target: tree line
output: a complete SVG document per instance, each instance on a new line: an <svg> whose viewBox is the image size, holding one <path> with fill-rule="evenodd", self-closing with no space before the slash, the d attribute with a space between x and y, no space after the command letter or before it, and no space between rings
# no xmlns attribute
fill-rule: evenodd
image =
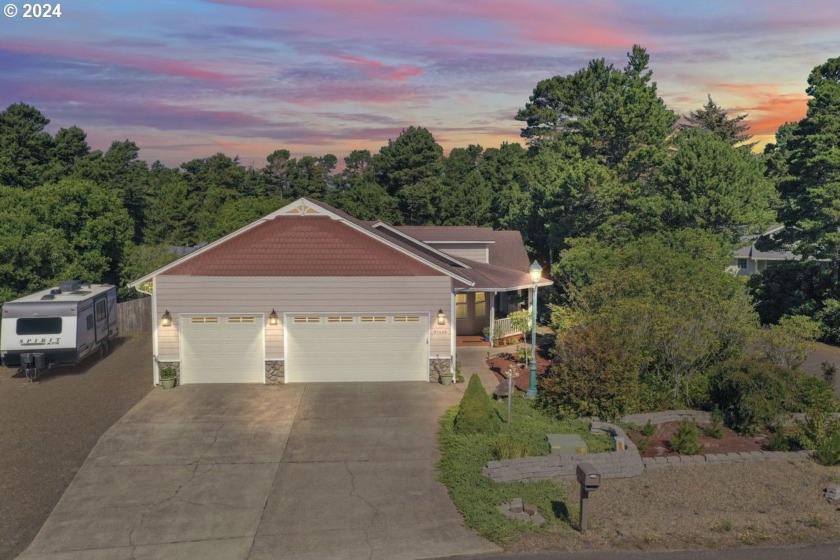
<svg viewBox="0 0 840 560"><path fill-rule="evenodd" d="M787 225L785 239L825 275L826 286L812 289L780 313L773 303L781 289L762 279L751 289L769 309L762 317L773 321L790 312L819 316L837 298L838 209L838 150L837 146L838 60L833 58L813 71L806 89L811 97L807 118L784 126L764 154L754 154L743 115L732 116L712 100L681 119L658 95L645 49L634 45L623 68L598 59L574 73L542 80L517 114L525 144L506 143L495 149L471 145L445 153L427 129L413 125L376 151L352 150L340 171L336 155L294 157L282 148L268 155L262 168L243 166L239 159L220 153L172 167L140 160L140 150L132 140L115 140L107 150L92 150L80 127L62 128L52 136L45 130L49 120L34 107L21 102L8 106L0 116L0 301L70 277L122 285L174 258L170 248L212 241L302 195L323 200L359 218L401 224L471 225L520 230L531 253L551 263L564 288L552 297L556 303L568 302L575 283L592 273L581 251L611 250L648 237L681 251L694 250L679 245L686 235L705 248L704 255L724 267L730 251L744 234L756 233L777 220ZM801 281L801 268L793 264L792 281ZM581 262L577 270L562 263Z"/></svg>

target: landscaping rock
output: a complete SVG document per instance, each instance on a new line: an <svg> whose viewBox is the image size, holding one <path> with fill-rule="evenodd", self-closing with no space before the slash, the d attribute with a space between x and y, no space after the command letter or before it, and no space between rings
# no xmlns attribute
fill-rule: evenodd
<svg viewBox="0 0 840 560"><path fill-rule="evenodd" d="M829 503L833 505L840 505L840 484L832 483L834 484L828 484L824 490L824 496Z"/></svg>

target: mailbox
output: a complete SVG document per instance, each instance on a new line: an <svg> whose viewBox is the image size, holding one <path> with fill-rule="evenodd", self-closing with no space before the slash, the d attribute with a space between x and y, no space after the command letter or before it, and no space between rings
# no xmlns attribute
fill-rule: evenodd
<svg viewBox="0 0 840 560"><path fill-rule="evenodd" d="M585 490L590 491L598 489L600 485L601 476L592 464L585 463L580 463L577 465L576 472L577 480Z"/></svg>

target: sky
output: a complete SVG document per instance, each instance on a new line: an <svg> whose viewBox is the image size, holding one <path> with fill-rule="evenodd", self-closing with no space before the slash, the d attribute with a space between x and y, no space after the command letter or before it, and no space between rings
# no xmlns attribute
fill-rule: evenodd
<svg viewBox="0 0 840 560"><path fill-rule="evenodd" d="M267 155L282 147L294 156L335 154L340 160L355 148L376 151L410 125L427 127L446 151L473 143L492 148L504 142L520 142L521 123L513 118L541 79L575 72L597 57L622 68L633 43L646 47L661 98L681 115L703 106L709 94L732 114L747 113L752 134L762 143L770 141L779 125L805 116L807 76L814 66L840 54L840 9L835 0L577 0L298 0L99 0L72 0L60 2L61 17L23 18L24 2L2 0L18 8L16 17L0 17L0 110L17 101L34 105L51 121L48 131L76 125L86 130L91 147L105 150L113 140L132 139L140 148L140 159L173 165L222 152L248 165L263 167Z"/></svg>

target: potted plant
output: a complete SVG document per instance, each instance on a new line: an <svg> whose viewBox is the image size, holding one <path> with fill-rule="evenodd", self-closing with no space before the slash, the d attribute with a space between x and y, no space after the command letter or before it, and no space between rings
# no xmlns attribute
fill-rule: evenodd
<svg viewBox="0 0 840 560"><path fill-rule="evenodd" d="M484 342L489 342L490 340L490 331L489 327L484 327L482 330L484 338Z"/></svg>
<svg viewBox="0 0 840 560"><path fill-rule="evenodd" d="M174 387L176 382L177 373L176 369L172 366L167 366L160 368L159 373L160 384L163 389L170 389Z"/></svg>

